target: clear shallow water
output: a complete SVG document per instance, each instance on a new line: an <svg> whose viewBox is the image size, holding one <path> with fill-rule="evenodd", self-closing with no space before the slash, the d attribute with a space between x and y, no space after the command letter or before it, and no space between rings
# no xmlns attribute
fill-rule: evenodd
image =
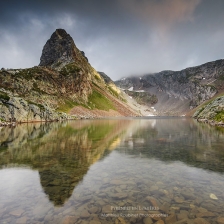
<svg viewBox="0 0 224 224"><path fill-rule="evenodd" d="M0 223L131 223L156 223L160 218L166 223L172 223L183 220L179 223L218 223L224 215L224 130L197 123L190 119L161 119L90 120L65 122L67 123L27 124L21 125L14 128L1 128L0 136Z"/></svg>

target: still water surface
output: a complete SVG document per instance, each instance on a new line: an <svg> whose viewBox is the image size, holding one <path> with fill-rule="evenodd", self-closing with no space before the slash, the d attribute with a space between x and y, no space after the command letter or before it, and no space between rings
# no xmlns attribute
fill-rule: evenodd
<svg viewBox="0 0 224 224"><path fill-rule="evenodd" d="M25 124L12 128L7 127L0 129L0 223L89 223L93 224L106 223L168 223L172 224L176 222L181 223L224 223L224 174L224 130L198 123L191 119L167 119L163 118L157 119L128 119L92 120L72 121L63 123L31 124Z"/></svg>

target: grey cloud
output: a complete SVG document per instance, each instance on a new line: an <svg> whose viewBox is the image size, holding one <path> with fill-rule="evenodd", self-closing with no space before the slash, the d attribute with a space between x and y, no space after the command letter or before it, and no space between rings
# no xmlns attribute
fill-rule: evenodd
<svg viewBox="0 0 224 224"><path fill-rule="evenodd" d="M13 0L2 3L0 10L0 67L29 67L39 64L39 60L43 46L52 33L57 28L64 28L73 38L78 48L84 50L91 64L98 70L103 71L114 79L129 75L155 72L163 70L178 70L190 66L198 65L205 62L222 58L224 50L223 44L224 34L223 30L224 18L223 11L224 5L224 1L220 0L211 1L207 0L141 0L137 1L133 0L91 0L81 1L75 0L55 1L51 0L45 1L41 0L37 1L23 0L20 1Z"/></svg>

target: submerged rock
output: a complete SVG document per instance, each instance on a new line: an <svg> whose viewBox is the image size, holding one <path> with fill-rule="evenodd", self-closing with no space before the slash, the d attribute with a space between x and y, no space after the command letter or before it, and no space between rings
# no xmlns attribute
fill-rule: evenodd
<svg viewBox="0 0 224 224"><path fill-rule="evenodd" d="M216 200L218 200L217 196L214 194L210 194L210 198Z"/></svg>

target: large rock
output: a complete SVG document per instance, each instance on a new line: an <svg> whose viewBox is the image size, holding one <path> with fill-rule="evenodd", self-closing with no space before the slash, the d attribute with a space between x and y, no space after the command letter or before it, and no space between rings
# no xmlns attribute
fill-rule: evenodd
<svg viewBox="0 0 224 224"><path fill-rule="evenodd" d="M29 102L23 99L24 98L10 96L10 99L6 101L6 100L2 99L0 95L0 121L18 122L39 121L50 121L70 119L73 117L67 115L64 113L57 112L51 108L46 105L44 106L40 104Z"/></svg>
<svg viewBox="0 0 224 224"><path fill-rule="evenodd" d="M88 61L83 51L79 52L71 36L63 29L56 29L56 31L52 34L50 38L46 43L43 49L42 54L40 60L40 66L44 66L61 67L61 65L69 64L70 63L74 62L77 58L77 54L81 54Z"/></svg>

